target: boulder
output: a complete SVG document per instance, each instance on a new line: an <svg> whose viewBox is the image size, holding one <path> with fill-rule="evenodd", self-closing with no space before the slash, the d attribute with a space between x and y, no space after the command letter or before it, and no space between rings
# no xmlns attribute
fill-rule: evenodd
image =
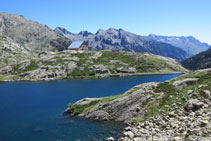
<svg viewBox="0 0 211 141"><path fill-rule="evenodd" d="M23 71L27 69L27 66L28 68L31 64L31 61L30 60L26 60L20 63L20 67L18 69L19 71Z"/></svg>
<svg viewBox="0 0 211 141"><path fill-rule="evenodd" d="M203 96L206 98L211 98L211 92L208 90L204 90L203 92Z"/></svg>
<svg viewBox="0 0 211 141"><path fill-rule="evenodd" d="M89 70L94 71L97 73L101 74L105 74L110 72L109 71L104 65L92 65L94 66L90 66L89 69Z"/></svg>
<svg viewBox="0 0 211 141"><path fill-rule="evenodd" d="M105 139L105 141L114 141L114 138L112 137L108 137L110 138Z"/></svg>
<svg viewBox="0 0 211 141"><path fill-rule="evenodd" d="M175 81L173 84L175 86L177 90L180 90L188 86L189 85L191 85L195 83L200 79L198 78L187 78L187 79Z"/></svg>
<svg viewBox="0 0 211 141"><path fill-rule="evenodd" d="M109 64L117 64L121 62L120 60L110 60Z"/></svg>
<svg viewBox="0 0 211 141"><path fill-rule="evenodd" d="M70 58L65 58L62 60L67 61L76 61L76 62L80 60L80 58L76 57L72 57Z"/></svg>
<svg viewBox="0 0 211 141"><path fill-rule="evenodd" d="M134 137L134 133L130 131L125 131L127 132L123 132L123 136L126 137L128 137L132 139Z"/></svg>
<svg viewBox="0 0 211 141"><path fill-rule="evenodd" d="M67 65L67 69L69 73L73 72L77 67L77 63L73 62L69 62Z"/></svg>
<svg viewBox="0 0 211 141"><path fill-rule="evenodd" d="M95 59L95 60L102 56L102 53L100 52L96 52L94 55L89 57L89 59Z"/></svg>
<svg viewBox="0 0 211 141"><path fill-rule="evenodd" d="M135 73L136 72L136 68L132 67L127 68L123 67L120 67L116 69L116 72L121 73Z"/></svg>
<svg viewBox="0 0 211 141"><path fill-rule="evenodd" d="M13 70L14 69L10 66L5 66L7 67L0 68L0 74L4 74L11 73Z"/></svg>
<svg viewBox="0 0 211 141"><path fill-rule="evenodd" d="M192 99L188 100L186 104L184 106L185 111L195 111L202 107L204 104L205 103L198 101L200 100L195 99Z"/></svg>

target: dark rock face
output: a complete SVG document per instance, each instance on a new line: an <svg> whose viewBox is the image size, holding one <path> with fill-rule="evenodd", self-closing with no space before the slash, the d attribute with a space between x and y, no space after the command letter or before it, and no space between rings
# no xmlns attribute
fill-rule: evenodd
<svg viewBox="0 0 211 141"><path fill-rule="evenodd" d="M207 43L203 43L198 40L195 38L191 36L184 37L184 36L179 37L175 36L161 36L152 34L151 33L148 37L155 40L162 42L167 43L180 48L187 52L188 54L192 56L204 51L207 51L205 50L209 49L209 45Z"/></svg>
<svg viewBox="0 0 211 141"><path fill-rule="evenodd" d="M55 32L47 26L46 25L42 25L37 22L31 21L26 19L22 16L9 14L4 13L0 13L0 33L9 37L16 42L21 45L25 47L28 47L32 49L50 51L54 51L66 49L70 44L71 43L70 39L67 38L62 35Z"/></svg>
<svg viewBox="0 0 211 141"><path fill-rule="evenodd" d="M135 52L147 52L167 57L170 57L176 59L180 61L185 59L190 56L186 53L186 52L179 48L172 45L154 40L147 37L142 36L131 33L123 30L124 29L119 29L109 28L108 30L104 30L100 29L94 34L90 33L87 31L80 32L79 34L74 34L69 32L63 28L59 27L55 29L56 32L61 34L74 41L75 40L83 40L87 41L89 46L97 49L98 50L119 50Z"/></svg>
<svg viewBox="0 0 211 141"><path fill-rule="evenodd" d="M188 59L183 61L182 64L185 68L193 70L195 70L209 68L211 67L211 49L208 50L203 52L202 52Z"/></svg>

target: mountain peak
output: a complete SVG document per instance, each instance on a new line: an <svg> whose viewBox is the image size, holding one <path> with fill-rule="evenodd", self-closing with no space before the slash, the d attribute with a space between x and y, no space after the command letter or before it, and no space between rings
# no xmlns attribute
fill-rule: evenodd
<svg viewBox="0 0 211 141"><path fill-rule="evenodd" d="M105 30L104 30L100 28L96 33L96 34L100 34L105 33Z"/></svg>
<svg viewBox="0 0 211 141"><path fill-rule="evenodd" d="M79 32L79 35L88 36L88 35L92 35L92 33L87 31L83 31Z"/></svg>
<svg viewBox="0 0 211 141"><path fill-rule="evenodd" d="M58 33L63 35L64 34L71 34L71 32L70 32L66 29L62 27L56 27L54 31Z"/></svg>

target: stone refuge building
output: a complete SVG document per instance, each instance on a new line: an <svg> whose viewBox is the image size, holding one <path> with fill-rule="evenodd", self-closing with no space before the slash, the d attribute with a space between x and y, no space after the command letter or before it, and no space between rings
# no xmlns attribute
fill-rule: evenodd
<svg viewBox="0 0 211 141"><path fill-rule="evenodd" d="M80 40L72 42L70 46L69 45L68 50L74 50L78 51L85 50L85 51L89 50L89 48L87 42L83 40Z"/></svg>

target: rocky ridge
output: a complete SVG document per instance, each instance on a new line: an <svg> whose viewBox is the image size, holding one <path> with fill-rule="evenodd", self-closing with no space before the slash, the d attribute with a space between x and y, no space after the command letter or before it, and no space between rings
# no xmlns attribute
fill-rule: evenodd
<svg viewBox="0 0 211 141"><path fill-rule="evenodd" d="M143 73L165 73L186 72L187 70L180 65L177 61L173 59L150 54L146 53L118 52L106 51L73 51L67 50L60 52L43 52L37 51L32 54L26 50L22 51L17 51L13 53L13 56L8 56L11 52L4 49L7 44L3 43L0 49L4 50L2 57L4 61L2 63L0 67L0 81L24 81L22 80L29 81L52 80L62 79L81 78L90 78L124 76L133 75ZM15 61L8 59L10 57ZM18 57L23 57L19 60ZM6 56L4 55L9 54Z"/></svg>
<svg viewBox="0 0 211 141"><path fill-rule="evenodd" d="M40 24L37 22L25 19L23 16L13 14L1 13L0 14L0 33L10 38L20 45L24 47L27 47L34 50L52 51L56 51L65 49L70 45L71 41L67 38L55 32L47 26L45 25Z"/></svg>
<svg viewBox="0 0 211 141"><path fill-rule="evenodd" d="M126 31L122 29L118 29L110 28L106 30L100 29L94 34L87 31L81 31L80 33L76 34L70 32L63 28L59 27L57 27L54 31L58 33L65 36L73 41L78 40L83 40L87 41L88 45L98 50L118 50L136 52L146 52L163 56L168 57L170 57L178 60L181 61L189 57L187 53L181 49L170 44L159 42L150 38L134 34Z"/></svg>
<svg viewBox="0 0 211 141"><path fill-rule="evenodd" d="M160 140L179 141L192 140L209 141L211 137L211 74L210 76L211 68L190 73L163 83L149 83L138 85L121 95L97 99L84 99L79 101L74 104L70 104L66 112L72 115L82 116L97 120L109 120L124 121L128 125L123 133L123 137L117 140L122 141L137 141ZM83 105L79 104L83 102ZM111 140L113 138L107 138Z"/></svg>
<svg viewBox="0 0 211 141"><path fill-rule="evenodd" d="M187 52L190 56L192 56L204 51L208 50L210 47L207 43L203 43L198 40L195 38L191 36L163 36L151 34L150 35L146 36L150 38L158 41L167 43L173 45L182 49Z"/></svg>
<svg viewBox="0 0 211 141"><path fill-rule="evenodd" d="M209 50L202 52L192 57L187 59L182 62L182 65L188 69L193 70L203 69L210 68L211 66L211 47Z"/></svg>

